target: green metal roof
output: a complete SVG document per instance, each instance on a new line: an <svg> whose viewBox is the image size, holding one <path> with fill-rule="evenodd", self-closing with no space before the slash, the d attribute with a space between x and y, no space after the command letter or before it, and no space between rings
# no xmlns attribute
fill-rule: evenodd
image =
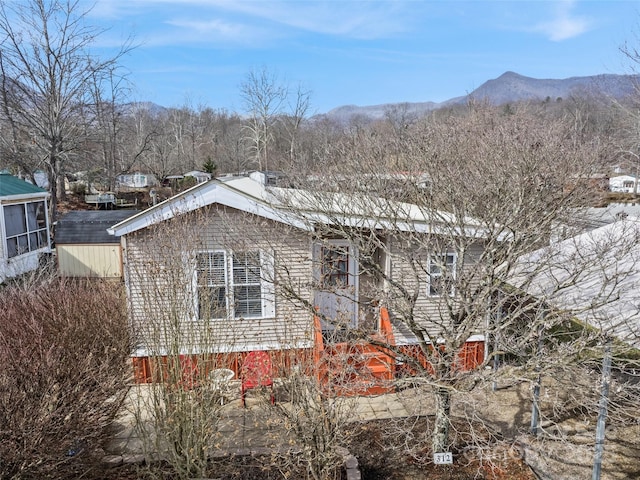
<svg viewBox="0 0 640 480"><path fill-rule="evenodd" d="M42 193L47 193L47 191L39 187L9 174L4 173L0 173L0 197L14 195L22 195Z"/></svg>

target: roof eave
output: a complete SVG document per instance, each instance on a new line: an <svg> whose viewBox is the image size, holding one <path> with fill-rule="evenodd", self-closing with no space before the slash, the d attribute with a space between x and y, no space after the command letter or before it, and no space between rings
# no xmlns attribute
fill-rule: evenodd
<svg viewBox="0 0 640 480"><path fill-rule="evenodd" d="M26 193L10 195L0 196L0 203L8 203L23 200L30 200L39 198L46 199L50 197L50 192L34 192L30 193Z"/></svg>
<svg viewBox="0 0 640 480"><path fill-rule="evenodd" d="M289 213L257 198L245 194L239 190L231 187L226 183L213 180L198 185L153 207L108 228L107 232L111 235L123 236L152 225L212 204L218 204L223 205L306 230L310 227Z"/></svg>

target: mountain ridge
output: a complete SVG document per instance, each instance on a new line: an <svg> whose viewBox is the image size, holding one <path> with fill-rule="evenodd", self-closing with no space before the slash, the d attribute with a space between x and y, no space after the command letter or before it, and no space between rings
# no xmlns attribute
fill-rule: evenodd
<svg viewBox="0 0 640 480"><path fill-rule="evenodd" d="M496 105L526 101L539 101L563 99L572 96L608 96L619 100L638 91L640 84L640 75L624 74L601 74L589 76L577 76L560 79L539 79L522 75L512 71L507 71L497 78L488 80L469 94L451 98L442 102L403 102L364 106L350 105L339 106L321 115L336 120L347 121L355 117L363 117L370 120L382 119L392 109L402 109L405 114L420 115L436 109L465 104L472 99L483 101Z"/></svg>

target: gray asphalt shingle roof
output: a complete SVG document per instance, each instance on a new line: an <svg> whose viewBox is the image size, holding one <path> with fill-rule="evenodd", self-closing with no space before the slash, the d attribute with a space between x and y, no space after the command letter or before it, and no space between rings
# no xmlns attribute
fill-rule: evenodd
<svg viewBox="0 0 640 480"><path fill-rule="evenodd" d="M130 217L139 212L135 210L94 210L92 211L72 211L67 213L58 220L55 230L54 240L56 244L86 244L119 243L120 237L107 234L107 228Z"/></svg>

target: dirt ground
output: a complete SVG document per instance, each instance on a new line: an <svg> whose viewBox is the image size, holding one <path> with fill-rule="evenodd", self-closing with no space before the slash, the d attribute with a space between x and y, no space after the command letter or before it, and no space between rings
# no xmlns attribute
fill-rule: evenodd
<svg viewBox="0 0 640 480"><path fill-rule="evenodd" d="M508 385L506 380L498 383L495 391L489 382L467 394L455 396L452 405L453 424L451 429L453 465L433 465L429 444L432 419L428 416L397 418L354 423L348 449L358 460L363 480L570 480L591 478L594 457L597 410L597 397L585 402L578 383L598 381L594 378L544 378L540 397L542 418L539 435L534 436L529 432L532 402L531 384L527 383ZM607 426L601 480L624 480L640 478L640 413L635 404L628 405L614 397ZM272 458L220 458L212 465L211 478L230 480L272 480L286 478L306 478L304 469L284 471ZM102 464L82 471L82 477L88 479L117 479L127 480L151 478L145 466L130 465L107 470ZM432 398L413 389L401 391L407 405L433 402ZM78 470L67 475L61 472L58 478L78 478ZM166 470L158 478L172 478ZM596 407L584 408L584 404Z"/></svg>
<svg viewBox="0 0 640 480"><path fill-rule="evenodd" d="M458 398L457 411L468 418L472 415L482 418L484 424L499 434L502 441L510 444L533 470L538 480L571 480L591 478L593 469L600 386L600 376L598 372L587 373L583 370L567 369L552 376L543 377L540 398L541 420L538 436L531 435L532 388L530 382L511 386L509 372L505 371L496 391L488 384L482 389L462 398ZM640 479L640 411L638 400L631 389L631 394L614 381L611 386L602 464L601 480L619 480Z"/></svg>
<svg viewBox="0 0 640 480"><path fill-rule="evenodd" d="M359 454L361 480L537 480L530 468L516 455L506 455L501 459L482 464L474 460L458 462L454 465L437 466L430 463L424 463L406 455L400 445L390 445L382 451L378 450L374 455L368 455L366 451L378 437L372 434L372 430L385 429L384 422L376 425L368 425L363 432L364 437L359 438L355 453ZM271 457L231 457L224 459L219 459L211 465L210 478L217 480L272 480L293 479L300 480L308 478L303 467L292 469L291 465L285 468ZM178 477L172 476L170 468L157 465L150 469L143 465L127 465L107 470L97 465L92 469L78 469L56 478L62 479L83 478L94 480L136 480L159 479L170 480ZM339 472L334 480L345 480L344 472Z"/></svg>
<svg viewBox="0 0 640 480"><path fill-rule="evenodd" d="M425 443L429 437L429 418L386 421L361 425L350 448L360 462L364 479L415 480L429 479L568 480L591 478L594 460L596 423L598 410L598 388L585 388L599 385L599 374L585 376L583 371L572 372L568 370L543 379L540 397L541 419L538 436L531 435L532 388L529 382L514 384L513 377L506 370L494 389L490 382L485 382L468 394L457 394L452 404L453 425L452 430L454 466L436 466L431 463L429 445ZM601 480L617 480L640 479L640 410L636 399L620 396L623 390L612 385L601 474ZM407 402L415 402L418 397L407 392ZM592 392L589 398L585 397L587 390ZM434 401L425 396L422 401Z"/></svg>
<svg viewBox="0 0 640 480"><path fill-rule="evenodd" d="M450 465L433 465L429 447L425 442L432 427L429 417L404 421L394 420L380 420L360 424L355 435L350 444L350 450L359 460L363 480L507 480L536 480L535 475L524 462L519 451L501 441L479 425L473 435L481 435L475 440L486 442L483 449L472 448L470 425L458 421L453 425L455 444L452 450L455 462ZM406 432L410 432L411 447L407 445ZM399 435L400 428L406 431L403 435Z"/></svg>

